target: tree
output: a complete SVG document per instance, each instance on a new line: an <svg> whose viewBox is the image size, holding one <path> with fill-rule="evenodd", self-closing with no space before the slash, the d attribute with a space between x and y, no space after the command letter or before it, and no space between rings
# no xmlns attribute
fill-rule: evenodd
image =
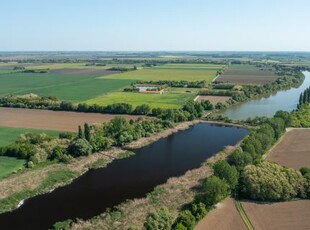
<svg viewBox="0 0 310 230"><path fill-rule="evenodd" d="M146 104L142 104L142 105L137 106L134 111L135 114L143 115L147 115L151 110L150 106Z"/></svg>
<svg viewBox="0 0 310 230"><path fill-rule="evenodd" d="M173 229L183 229L183 227L188 230L192 230L194 227L196 223L196 220L192 213L188 210L183 210L185 211L182 211L176 221L176 223Z"/></svg>
<svg viewBox="0 0 310 230"><path fill-rule="evenodd" d="M85 122L84 127L84 134L85 138L89 143L91 139L91 137L90 128L87 122L86 124Z"/></svg>
<svg viewBox="0 0 310 230"><path fill-rule="evenodd" d="M234 189L238 183L239 175L238 171L237 171L236 167L229 165L229 164L226 160L222 160L215 163L213 168L214 170L214 175L226 181L232 190L233 189Z"/></svg>
<svg viewBox="0 0 310 230"><path fill-rule="evenodd" d="M239 170L241 170L247 165L252 164L253 160L250 154L241 150L237 150L232 154L231 154L229 158L229 162L233 165Z"/></svg>
<svg viewBox="0 0 310 230"><path fill-rule="evenodd" d="M207 212L206 207L204 203L198 202L200 203L193 203L191 209L191 211L196 220L197 221L201 220L205 215L206 217Z"/></svg>
<svg viewBox="0 0 310 230"><path fill-rule="evenodd" d="M148 230L162 230L171 229L172 223L173 225L173 220L172 216L168 210L167 208L162 208L157 211L153 212L150 212L147 216L146 222L144 224L145 229Z"/></svg>
<svg viewBox="0 0 310 230"><path fill-rule="evenodd" d="M70 142L68 147L67 149L68 153L75 157L84 156L85 156L89 155L92 151L92 147L87 140L83 139L75 139Z"/></svg>
<svg viewBox="0 0 310 230"><path fill-rule="evenodd" d="M227 197L230 193L229 185L223 180L219 178L216 176L210 176L204 186L205 188L205 201L206 205L210 207L214 205L222 200Z"/></svg>
<svg viewBox="0 0 310 230"><path fill-rule="evenodd" d="M78 129L78 138L82 139L83 137L83 132L81 127L79 124Z"/></svg>
<svg viewBox="0 0 310 230"><path fill-rule="evenodd" d="M293 169L289 169L272 162L264 161L256 165L250 165L246 166L242 174L242 191L243 195L249 198L257 200L267 201L271 201L288 200L297 197L305 198L305 180L299 171Z"/></svg>

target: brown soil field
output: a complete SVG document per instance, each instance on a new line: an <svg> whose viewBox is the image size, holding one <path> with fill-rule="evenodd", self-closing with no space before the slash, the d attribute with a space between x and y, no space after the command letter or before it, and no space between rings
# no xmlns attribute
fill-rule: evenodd
<svg viewBox="0 0 310 230"><path fill-rule="evenodd" d="M103 69L89 69L71 68L64 68L60 69L56 69L50 70L50 73L55 74L83 74L96 75L101 76L106 75L110 75L120 73L120 71L110 71Z"/></svg>
<svg viewBox="0 0 310 230"><path fill-rule="evenodd" d="M109 114L89 113L71 112L59 111L41 110L31 109L8 108L0 108L0 126L12 127L29 128L50 130L65 131L77 131L78 125L82 125L86 122L90 124L108 122L116 116L121 116L127 119L136 119L140 116L128 115L119 115Z"/></svg>
<svg viewBox="0 0 310 230"><path fill-rule="evenodd" d="M210 230L214 229L221 230L248 230L235 206L234 202L232 198L226 198L225 200L218 204L217 204L216 208L210 211L206 216L206 217L201 220L194 229L195 230L205 230L210 229Z"/></svg>
<svg viewBox="0 0 310 230"><path fill-rule="evenodd" d="M215 105L220 102L222 103L227 101L232 97L226 96L197 96L199 97L195 100L199 102L208 100L212 103L211 104Z"/></svg>
<svg viewBox="0 0 310 230"><path fill-rule="evenodd" d="M256 230L303 230L310 229L310 200L300 200L296 201L283 202L271 203L266 203L262 204L251 202L242 202L242 204Z"/></svg>
<svg viewBox="0 0 310 230"><path fill-rule="evenodd" d="M310 129L289 129L285 135L279 143L271 150L266 159L278 163L278 164L292 168L299 169L305 166L310 167Z"/></svg>
<svg viewBox="0 0 310 230"><path fill-rule="evenodd" d="M270 70L266 69L261 69L257 67L250 65L232 65L221 75L217 78L216 78L215 82L231 83L240 84L264 84L275 81L275 80L280 77L276 75Z"/></svg>

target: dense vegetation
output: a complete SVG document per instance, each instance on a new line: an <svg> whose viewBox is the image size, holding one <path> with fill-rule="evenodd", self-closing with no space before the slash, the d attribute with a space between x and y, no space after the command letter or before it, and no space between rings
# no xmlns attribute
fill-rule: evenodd
<svg viewBox="0 0 310 230"><path fill-rule="evenodd" d="M181 81L174 80L176 81L168 80L160 80L158 81L137 81L133 84L152 84L164 86L181 88L185 87L190 88L201 88L206 87L207 83L205 80L199 81L195 81L179 80Z"/></svg>
<svg viewBox="0 0 310 230"><path fill-rule="evenodd" d="M295 127L302 127L307 128L305 127L310 127L310 104L303 104L299 109L293 112L292 115L292 126Z"/></svg>

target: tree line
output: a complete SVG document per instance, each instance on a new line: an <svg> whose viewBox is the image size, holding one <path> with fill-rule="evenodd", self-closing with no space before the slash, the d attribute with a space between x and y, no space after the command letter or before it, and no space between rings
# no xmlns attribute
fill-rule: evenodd
<svg viewBox="0 0 310 230"><path fill-rule="evenodd" d="M310 102L310 87L309 87L303 91L300 95L299 100L299 104L298 102L297 108L301 108L303 104L309 104Z"/></svg>

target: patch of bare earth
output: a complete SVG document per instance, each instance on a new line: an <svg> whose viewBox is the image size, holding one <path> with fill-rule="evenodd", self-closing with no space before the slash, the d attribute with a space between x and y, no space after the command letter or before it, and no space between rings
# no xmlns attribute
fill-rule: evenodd
<svg viewBox="0 0 310 230"><path fill-rule="evenodd" d="M293 230L306 230L310 229L310 200L299 200L297 201L282 202L272 203L265 203L263 204L251 202L242 202L242 204L256 230Z"/></svg>
<svg viewBox="0 0 310 230"><path fill-rule="evenodd" d="M225 96L197 96L199 97L195 100L199 102L208 100L208 102L209 100L211 104L215 105L220 102L221 103L228 101L231 97Z"/></svg>
<svg viewBox="0 0 310 230"><path fill-rule="evenodd" d="M286 166L291 168L300 169L301 167L310 166L310 129L289 129L283 138L270 152L267 157L268 160L275 162L281 165Z"/></svg>
<svg viewBox="0 0 310 230"><path fill-rule="evenodd" d="M207 215L207 216L202 219L194 229L195 230L205 230L210 229L210 230L214 229L221 230L248 230L235 206L234 202L232 198L226 198L225 200L220 203L216 205L216 208L210 211Z"/></svg>
<svg viewBox="0 0 310 230"><path fill-rule="evenodd" d="M25 128L42 129L48 130L67 131L77 131L78 125L82 125L86 122L90 124L107 122L111 120L116 116L121 116L127 119L136 119L140 116L128 115L121 115L107 114L91 113L71 112L61 111L41 110L31 109L9 108L0 108L0 126L13 127Z"/></svg>

